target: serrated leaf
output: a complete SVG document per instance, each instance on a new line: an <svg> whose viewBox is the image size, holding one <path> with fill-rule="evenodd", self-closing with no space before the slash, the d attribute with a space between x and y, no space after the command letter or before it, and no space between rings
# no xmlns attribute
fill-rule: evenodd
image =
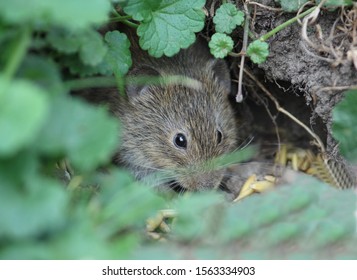
<svg viewBox="0 0 357 280"><path fill-rule="evenodd" d="M141 22L136 32L140 37L139 41L140 45L144 50L148 50L149 54L155 57L161 57L162 55L171 56L179 52L180 48L186 48L195 41L195 32L199 32L204 26L204 22L205 16L203 10L205 0L192 1L186 0L178 0L148 1L134 0L128 2L124 7L125 12Z"/></svg>
<svg viewBox="0 0 357 280"><path fill-rule="evenodd" d="M333 109L333 120L332 124L333 134L335 138L339 141L339 146L342 154L349 160L356 163L357 161L357 97L357 90L353 90L346 92L345 98Z"/></svg>
<svg viewBox="0 0 357 280"><path fill-rule="evenodd" d="M108 115L107 111L103 108L94 107L74 99L70 99L64 96L58 96L53 102L50 114L37 142L37 146L42 152L56 156L67 155L72 164L80 170L88 171L94 169L99 165L108 162L111 156L118 146L119 136L118 128L119 122Z"/></svg>
<svg viewBox="0 0 357 280"><path fill-rule="evenodd" d="M105 36L105 40L108 45L108 52L105 57L105 61L110 65L111 65L114 73L119 76L124 76L128 71L132 64L130 48L130 42L125 34L121 33L118 31L113 31L111 32L107 32Z"/></svg>
<svg viewBox="0 0 357 280"><path fill-rule="evenodd" d="M160 1L154 0L148 0L144 1L140 0L128 0L123 3L120 5L124 6L124 12L132 16L134 20L141 21L142 21L151 17L150 16L151 12L156 10L159 9L160 3Z"/></svg>
<svg viewBox="0 0 357 280"><path fill-rule="evenodd" d="M266 42L262 42L258 40L256 40L249 44L247 50L247 54L254 63L259 64L265 62L269 54L269 46Z"/></svg>
<svg viewBox="0 0 357 280"><path fill-rule="evenodd" d="M48 111L48 106L47 93L42 89L30 82L22 80L15 80L9 83L5 83L5 79L0 76L0 91L5 93L1 95L0 106L0 133L1 137L0 146L0 155L4 156L13 154L22 148L29 145L36 136L44 122Z"/></svg>
<svg viewBox="0 0 357 280"><path fill-rule="evenodd" d="M280 3L281 6L284 11L289 12L294 12L299 10L304 4L308 2L308 0L279 0L276 2Z"/></svg>
<svg viewBox="0 0 357 280"><path fill-rule="evenodd" d="M217 58L223 58L227 56L229 52L231 52L233 48L234 44L234 43L231 37L221 33L215 33L211 38L210 43L209 41L209 46L211 54L215 56Z"/></svg>
<svg viewBox="0 0 357 280"><path fill-rule="evenodd" d="M217 10L213 20L215 27L216 32L221 33L225 33L230 34L235 28L243 23L244 19L244 14L242 11L238 11L235 5L234 5L230 3L226 3L226 4L221 5Z"/></svg>
<svg viewBox="0 0 357 280"><path fill-rule="evenodd" d="M70 29L81 29L93 24L97 24L104 23L107 19L111 8L110 1L97 0L93 0L89 2L84 0L78 0L74 1L70 0L53 0L49 1L45 0L32 0L31 2L23 0L12 0L14 1L1 0L0 3L1 8L0 13L6 22L17 24L22 24L45 25L43 26L53 25L66 27Z"/></svg>

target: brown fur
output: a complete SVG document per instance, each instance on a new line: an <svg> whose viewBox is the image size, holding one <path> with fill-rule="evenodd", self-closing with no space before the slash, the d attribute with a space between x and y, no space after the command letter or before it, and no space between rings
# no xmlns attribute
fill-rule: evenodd
<svg viewBox="0 0 357 280"><path fill-rule="evenodd" d="M149 175L157 174L157 170L165 175L154 183L162 187L166 187L173 182L177 183L183 188L190 191L215 188L219 186L226 172L225 168L216 169L212 160L217 157L233 151L242 143L246 136L239 134L241 124L237 119L233 107L229 100L230 88L230 79L228 69L224 61L215 59L210 55L206 45L201 42L197 42L193 46L173 57L156 59L150 57L134 46L132 51L134 62L129 75L158 75L162 77L167 77L171 75L180 75L193 79L193 85L180 83L142 86L131 85L127 86L127 96L123 97L112 93L106 96L111 111L120 119L123 126L121 147L115 161L129 168L138 179L145 179ZM175 147L174 138L177 133L183 133L187 139L187 149ZM218 143L217 130L222 132L222 142Z"/></svg>

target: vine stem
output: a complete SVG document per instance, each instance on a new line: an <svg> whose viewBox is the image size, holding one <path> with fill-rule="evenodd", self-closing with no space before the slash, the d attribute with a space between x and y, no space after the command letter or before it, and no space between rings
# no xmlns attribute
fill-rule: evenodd
<svg viewBox="0 0 357 280"><path fill-rule="evenodd" d="M318 6L315 6L298 15L292 18L280 25L270 31L258 39L259 40L263 42L265 41L283 29L288 26L292 24L298 20L313 12L317 7Z"/></svg>
<svg viewBox="0 0 357 280"><path fill-rule="evenodd" d="M9 59L4 69L4 76L6 80L10 81L16 73L16 72L20 65L23 59L26 54L31 41L31 29L27 26L23 28L23 29L12 53L9 58Z"/></svg>

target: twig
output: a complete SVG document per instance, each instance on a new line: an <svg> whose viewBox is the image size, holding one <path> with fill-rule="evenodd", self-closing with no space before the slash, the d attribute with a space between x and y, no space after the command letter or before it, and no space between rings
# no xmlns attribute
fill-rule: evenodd
<svg viewBox="0 0 357 280"><path fill-rule="evenodd" d="M244 64L247 46L248 40L249 21L250 21L249 11L246 3L244 3L244 9L246 17L245 20L244 31L242 49L240 53L241 53L240 69L239 73L238 86L238 90L236 96L236 102L241 103L243 100L242 88L243 78L243 74Z"/></svg>
<svg viewBox="0 0 357 280"><path fill-rule="evenodd" d="M318 93L322 91L330 91L335 90L333 91L352 90L357 90L357 85L350 85L346 86L333 86L320 88L316 93Z"/></svg>
<svg viewBox="0 0 357 280"><path fill-rule="evenodd" d="M279 12L282 11L282 8L276 8L264 5L260 3L252 1L247 1L247 4L255 5L265 9Z"/></svg>
<svg viewBox="0 0 357 280"><path fill-rule="evenodd" d="M265 87L262 83L255 78L255 76L245 69L244 70L244 71L250 78L256 82L256 83L263 91L273 102L274 103L277 110L285 115L291 119L296 123L299 125L307 132L312 136L317 143L323 155L325 152L325 148L323 143L319 136L316 134L308 127L288 111L281 107L277 100L276 99Z"/></svg>

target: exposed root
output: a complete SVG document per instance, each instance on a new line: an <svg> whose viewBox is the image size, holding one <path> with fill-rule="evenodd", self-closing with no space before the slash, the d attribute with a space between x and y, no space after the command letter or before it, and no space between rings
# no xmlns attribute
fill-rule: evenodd
<svg viewBox="0 0 357 280"><path fill-rule="evenodd" d="M277 110L278 111L282 113L292 120L304 129L314 139L315 143L318 147L319 148L321 153L324 154L326 153L325 147L322 141L319 136L315 133L306 125L288 111L281 107L279 103L276 98L272 95L260 81L255 78L255 76L245 69L244 68L244 72L252 79L256 82L256 83L261 89L271 100L274 103Z"/></svg>
<svg viewBox="0 0 357 280"><path fill-rule="evenodd" d="M319 24L315 23L321 10L319 7L312 13L303 19L301 32L302 42L302 46L306 53L313 57L330 63L333 67L337 67L339 65L348 63L352 63L357 70L357 4L350 8L340 7L339 16L335 21L330 30L329 35L326 39ZM308 27L315 27L315 38L310 38L307 31Z"/></svg>

